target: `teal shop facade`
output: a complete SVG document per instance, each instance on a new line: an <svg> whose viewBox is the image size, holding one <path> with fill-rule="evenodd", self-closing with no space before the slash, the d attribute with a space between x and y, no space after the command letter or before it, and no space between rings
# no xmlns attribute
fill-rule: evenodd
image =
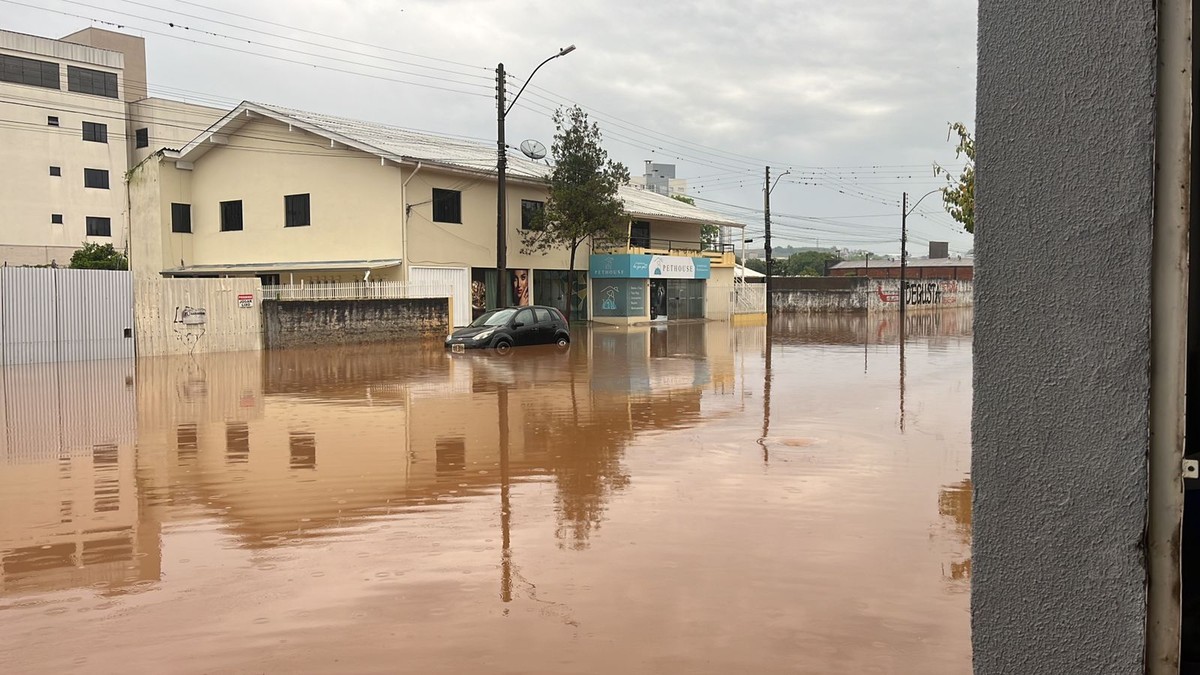
<svg viewBox="0 0 1200 675"><path fill-rule="evenodd" d="M710 258L639 254L592 254L589 259L591 315L596 322L626 325L647 321L664 321L670 319L704 319L710 314L708 299L709 283L713 272Z"/></svg>

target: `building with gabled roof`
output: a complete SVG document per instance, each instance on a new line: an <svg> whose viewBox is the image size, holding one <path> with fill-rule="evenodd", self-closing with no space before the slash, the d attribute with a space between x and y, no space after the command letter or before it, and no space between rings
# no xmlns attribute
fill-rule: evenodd
<svg viewBox="0 0 1200 675"><path fill-rule="evenodd" d="M164 148L147 157L131 170L129 184L132 229L131 264L136 274L159 276L256 276L266 284L345 284L385 280L448 285L454 289L455 325L461 325L487 306L530 303L554 305L576 318L599 318L619 324L673 315L680 318L725 317L733 278L734 255L701 242L702 225L742 226L722 216L655 193L626 186L620 192L630 216L629 240L601 251L579 250L575 284L569 282L569 251L522 252L522 234L546 200L549 166L514 155L508 158L508 263L513 289L497 289L495 144L490 141L438 134L245 101L177 149ZM617 274L625 281L606 280L604 288L619 287L618 307L587 292L597 274ZM680 301L658 312L651 301L656 295ZM709 297L709 285L723 289Z"/></svg>

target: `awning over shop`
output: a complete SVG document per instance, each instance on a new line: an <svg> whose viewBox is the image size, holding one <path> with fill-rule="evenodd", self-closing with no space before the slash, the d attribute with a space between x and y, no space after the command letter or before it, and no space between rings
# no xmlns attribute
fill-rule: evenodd
<svg viewBox="0 0 1200 675"><path fill-rule="evenodd" d="M163 276L179 276L273 274L294 272L371 271L399 266L403 261L399 259L379 259L375 260L272 262L201 265L191 265L163 270Z"/></svg>

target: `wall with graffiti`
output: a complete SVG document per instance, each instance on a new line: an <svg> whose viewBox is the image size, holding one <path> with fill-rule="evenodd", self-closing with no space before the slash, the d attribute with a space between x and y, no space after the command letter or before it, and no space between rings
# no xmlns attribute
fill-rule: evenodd
<svg viewBox="0 0 1200 675"><path fill-rule="evenodd" d="M907 311L920 311L939 308L973 306L973 281L920 279L906 281L902 287L899 280L858 278L853 280L845 288L832 288L814 283L811 288L776 289L772 291L774 311L780 313L885 311L899 311L902 291Z"/></svg>

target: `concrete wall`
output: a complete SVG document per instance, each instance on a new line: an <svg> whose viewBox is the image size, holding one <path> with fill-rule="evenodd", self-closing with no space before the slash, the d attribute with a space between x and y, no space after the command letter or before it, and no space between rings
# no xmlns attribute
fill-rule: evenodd
<svg viewBox="0 0 1200 675"><path fill-rule="evenodd" d="M900 284L898 280L870 279L863 277L849 277L827 278L816 277L778 280L791 288L773 288L773 305L776 313L880 311L898 311L900 304ZM907 282L906 311L917 311L940 308L973 306L973 281L917 280Z"/></svg>
<svg viewBox="0 0 1200 675"><path fill-rule="evenodd" d="M974 512L972 622L975 673L1142 673L1145 667L1147 580L1142 543L1146 531L1150 324L1150 268L1155 129L1156 3L1122 0L1103 4L1074 0L1051 3L980 0L979 25L976 215L978 301L975 316L973 451Z"/></svg>
<svg viewBox="0 0 1200 675"><path fill-rule="evenodd" d="M261 285L255 278L190 279L140 278L134 278L136 352L139 357L258 350L262 348Z"/></svg>
<svg viewBox="0 0 1200 675"><path fill-rule="evenodd" d="M448 299L423 298L419 299L284 301L266 301L262 307L267 349L273 349L325 345L391 342L400 340L444 337L450 330L450 309Z"/></svg>

